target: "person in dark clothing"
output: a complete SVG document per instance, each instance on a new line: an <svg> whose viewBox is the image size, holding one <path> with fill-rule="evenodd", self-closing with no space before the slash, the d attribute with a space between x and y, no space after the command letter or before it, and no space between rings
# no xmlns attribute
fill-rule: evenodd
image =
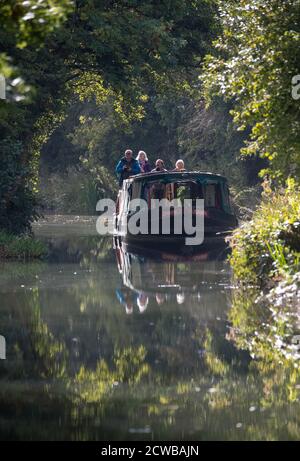
<svg viewBox="0 0 300 461"><path fill-rule="evenodd" d="M118 300L125 308L126 314L132 314L133 312L133 308L137 301L137 297L138 297L137 293L133 291L126 287L121 288L116 290L116 295Z"/></svg>
<svg viewBox="0 0 300 461"><path fill-rule="evenodd" d="M139 163L140 169L141 169L141 173L147 173L151 171L151 167L150 164L148 160L147 154L143 151L139 151L138 155L136 159Z"/></svg>
<svg viewBox="0 0 300 461"><path fill-rule="evenodd" d="M123 181L131 176L135 175L140 173L141 171L139 164L137 160L133 158L133 154L132 150L128 149L127 149L124 156L118 163L116 167L116 172L119 176L119 187L122 188Z"/></svg>
<svg viewBox="0 0 300 461"><path fill-rule="evenodd" d="M157 159L155 163L155 169L152 170L152 172L166 172L167 170L165 169L163 160L159 159Z"/></svg>

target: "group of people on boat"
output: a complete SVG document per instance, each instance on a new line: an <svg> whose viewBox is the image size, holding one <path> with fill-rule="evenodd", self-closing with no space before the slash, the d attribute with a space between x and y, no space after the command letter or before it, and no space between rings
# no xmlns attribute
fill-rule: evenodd
<svg viewBox="0 0 300 461"><path fill-rule="evenodd" d="M116 172L119 177L119 187L121 188L124 180L128 179L130 177L141 173L158 172L167 172L167 170L162 159L157 159L155 162L155 168L152 169L146 153L140 149L136 158L133 157L133 152L131 149L127 149L123 157L121 158L116 167ZM175 164L175 168L170 171L185 171L185 167L183 159L178 159Z"/></svg>
<svg viewBox="0 0 300 461"><path fill-rule="evenodd" d="M143 314L146 310L151 299L152 303L155 299L157 305L160 306L166 302L172 302L176 301L178 305L183 304L186 300L186 296L184 292L179 292L174 295L173 293L168 293L160 292L149 294L145 292L141 291L135 291L126 287L116 289L116 296L120 304L124 306L126 314L133 314L134 310L137 306L139 313ZM191 294L191 299L197 299L199 303L201 298L200 292L197 292L197 298L195 293Z"/></svg>

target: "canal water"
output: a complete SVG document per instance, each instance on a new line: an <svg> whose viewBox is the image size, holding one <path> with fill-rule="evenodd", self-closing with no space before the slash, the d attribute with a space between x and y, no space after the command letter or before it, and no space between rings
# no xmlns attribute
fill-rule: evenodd
<svg viewBox="0 0 300 461"><path fill-rule="evenodd" d="M281 349L276 354L272 341L272 332L276 336L284 321L251 304L251 293L242 293L233 285L230 269L223 251L178 254L133 252L123 248L113 249L111 238L101 238L94 234L94 220L44 222L35 228L35 233L49 243L49 257L43 262L1 262L0 275L0 333L6 340L6 359L0 361L0 439L5 440L223 440L292 440L300 437L300 415L298 370L295 356L282 358Z"/></svg>

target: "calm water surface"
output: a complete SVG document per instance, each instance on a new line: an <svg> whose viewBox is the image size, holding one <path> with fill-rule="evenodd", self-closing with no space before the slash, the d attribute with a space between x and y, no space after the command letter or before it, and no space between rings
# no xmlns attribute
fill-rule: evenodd
<svg viewBox="0 0 300 461"><path fill-rule="evenodd" d="M2 263L0 270L0 334L6 338L7 358L0 361L0 439L53 440L193 440L300 439L299 381L296 363L278 358L270 341L270 331L277 331L276 318L251 305L251 293L244 296L232 286L230 269L220 252L180 256L166 253L153 256L113 250L111 238L101 239L93 234L91 222L84 221L68 227L60 223L43 224L35 231L51 244L47 261L23 264L12 262Z"/></svg>

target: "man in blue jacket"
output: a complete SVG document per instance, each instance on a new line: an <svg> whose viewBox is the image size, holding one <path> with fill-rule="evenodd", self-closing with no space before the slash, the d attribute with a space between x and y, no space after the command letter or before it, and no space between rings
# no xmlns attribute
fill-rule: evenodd
<svg viewBox="0 0 300 461"><path fill-rule="evenodd" d="M138 174L141 172L139 164L137 160L133 158L133 154L132 150L128 149L127 149L124 156L118 163L116 167L116 172L119 176L119 187L122 188L122 184L124 180L131 176Z"/></svg>

